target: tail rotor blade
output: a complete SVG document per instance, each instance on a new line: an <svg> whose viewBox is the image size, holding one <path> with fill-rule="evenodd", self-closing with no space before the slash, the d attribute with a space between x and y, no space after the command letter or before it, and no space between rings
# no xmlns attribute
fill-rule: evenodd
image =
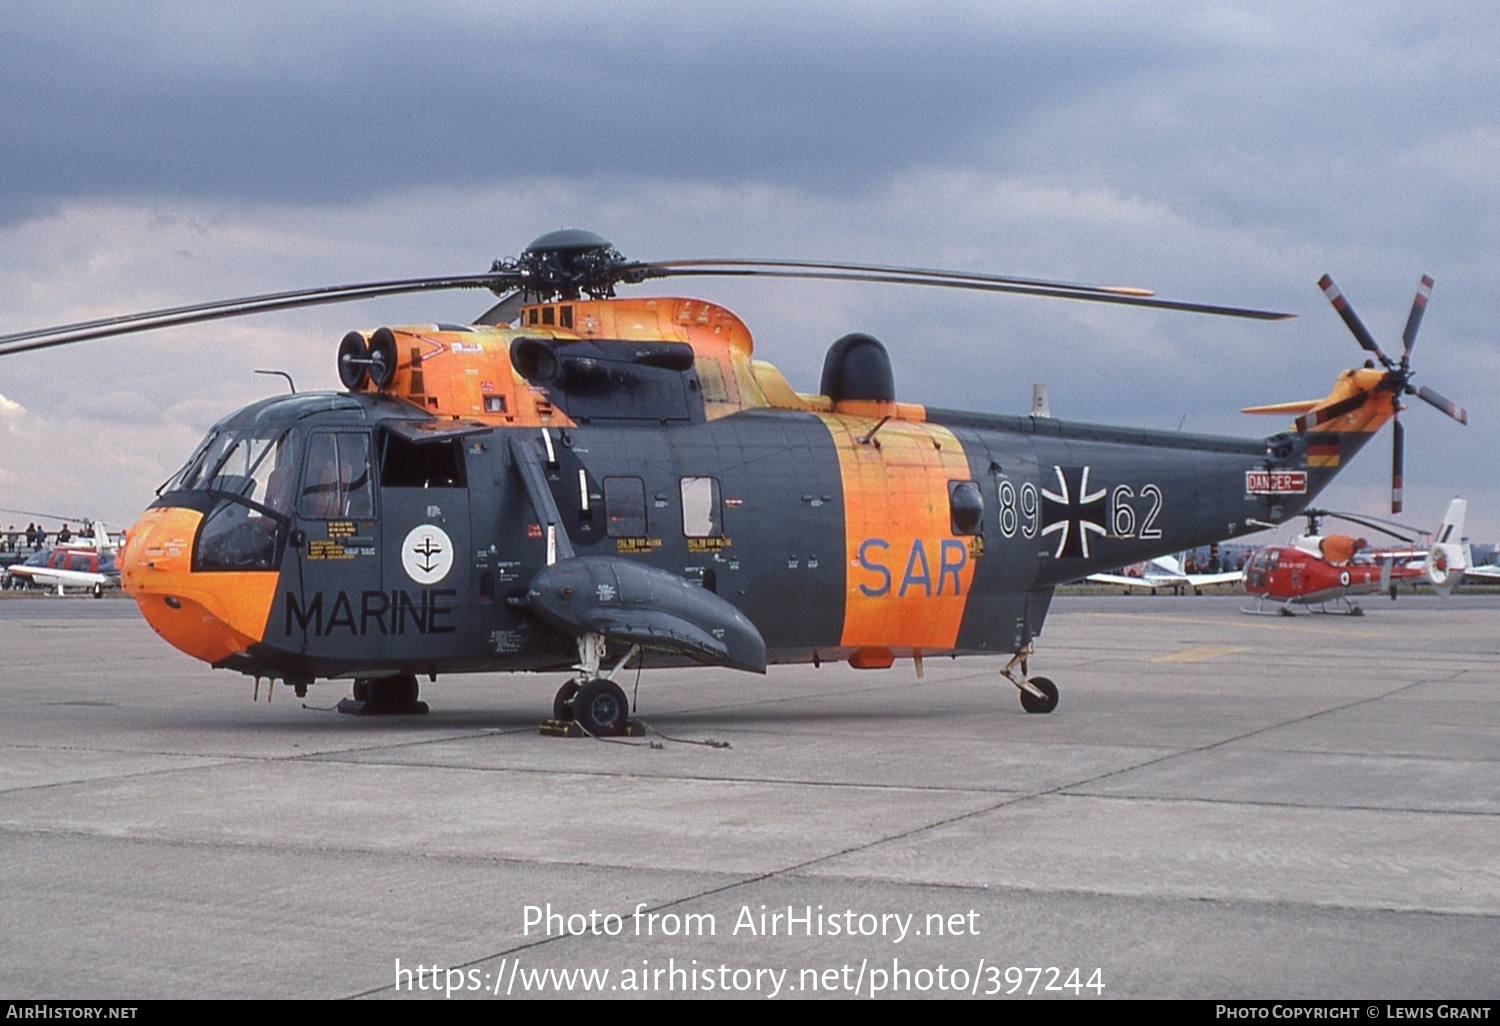
<svg viewBox="0 0 1500 1026"><path fill-rule="evenodd" d="M1467 425L1468 419L1466 410L1427 386L1420 386L1414 391L1417 396L1437 408L1462 424Z"/></svg>
<svg viewBox="0 0 1500 1026"><path fill-rule="evenodd" d="M1434 282L1430 276L1424 275L1420 281L1403 335L1404 351L1402 359L1403 365L1408 364L1418 330L1429 299Z"/></svg>
<svg viewBox="0 0 1500 1026"><path fill-rule="evenodd" d="M1392 361L1382 350L1329 275L1325 274L1319 281L1319 286L1356 338L1362 348L1374 354L1388 369L1394 366Z"/></svg>
<svg viewBox="0 0 1500 1026"><path fill-rule="evenodd" d="M1404 433L1404 429L1397 418L1392 423L1393 433L1391 503L1392 514L1402 513L1403 505Z"/></svg>

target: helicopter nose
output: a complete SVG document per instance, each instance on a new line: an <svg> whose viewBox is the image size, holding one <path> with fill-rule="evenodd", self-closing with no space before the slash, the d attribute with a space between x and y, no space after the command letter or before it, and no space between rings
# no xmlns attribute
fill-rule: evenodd
<svg viewBox="0 0 1500 1026"><path fill-rule="evenodd" d="M166 506L147 509L131 530L121 558L121 583L155 631L178 650L214 665L245 651L262 638L275 594L276 572L206 572L193 570L194 543L205 516L197 510Z"/></svg>

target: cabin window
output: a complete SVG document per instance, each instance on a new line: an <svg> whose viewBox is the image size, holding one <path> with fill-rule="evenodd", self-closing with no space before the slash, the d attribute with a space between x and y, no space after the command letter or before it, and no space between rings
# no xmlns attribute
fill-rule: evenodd
<svg viewBox="0 0 1500 1026"><path fill-rule="evenodd" d="M645 491L642 479L631 477L607 477L603 480L607 523L607 534L611 537L643 537L648 534Z"/></svg>
<svg viewBox="0 0 1500 1026"><path fill-rule="evenodd" d="M681 481L682 517L684 535L691 538L720 537L724 533L719 483L715 477L683 477Z"/></svg>
<svg viewBox="0 0 1500 1026"><path fill-rule="evenodd" d="M465 464L461 439L453 438L417 443L406 440L392 433L387 433L384 438L381 472L382 487L405 488L461 488L466 486Z"/></svg>
<svg viewBox="0 0 1500 1026"><path fill-rule="evenodd" d="M320 432L313 435L308 448L308 456L297 504L297 513L306 518L369 518L373 516L373 484L370 471L369 436L363 432Z"/></svg>

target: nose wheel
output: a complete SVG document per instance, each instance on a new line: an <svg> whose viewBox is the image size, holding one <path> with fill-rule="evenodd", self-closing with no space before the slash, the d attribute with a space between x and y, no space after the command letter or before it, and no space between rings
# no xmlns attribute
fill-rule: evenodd
<svg viewBox="0 0 1500 1026"><path fill-rule="evenodd" d="M389 677L367 678L357 678L352 684L353 697L340 700L337 708L339 712L354 715L418 715L428 713L430 707L419 699L419 685L415 674L404 674Z"/></svg>

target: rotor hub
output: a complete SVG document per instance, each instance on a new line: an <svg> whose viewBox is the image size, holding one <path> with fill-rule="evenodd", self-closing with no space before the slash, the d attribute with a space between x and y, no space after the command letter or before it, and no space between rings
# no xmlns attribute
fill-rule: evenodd
<svg viewBox="0 0 1500 1026"><path fill-rule="evenodd" d="M534 240L515 261L495 261L491 271L517 275L519 289L530 299L540 302L579 299L582 295L594 299L614 296L614 285L623 278L624 256L606 239L588 230L568 228L546 233Z"/></svg>

